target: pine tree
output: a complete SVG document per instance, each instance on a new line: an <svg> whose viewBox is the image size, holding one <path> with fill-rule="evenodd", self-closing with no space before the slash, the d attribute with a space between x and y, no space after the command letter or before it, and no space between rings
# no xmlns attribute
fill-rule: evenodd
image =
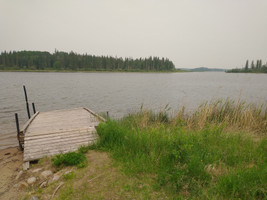
<svg viewBox="0 0 267 200"><path fill-rule="evenodd" d="M254 70L255 68L254 61L252 61L251 64L251 69Z"/></svg>
<svg viewBox="0 0 267 200"><path fill-rule="evenodd" d="M245 71L249 71L248 70L249 61L247 59L245 66Z"/></svg>
<svg viewBox="0 0 267 200"><path fill-rule="evenodd" d="M259 60L259 69L263 68L262 67L262 60Z"/></svg>
<svg viewBox="0 0 267 200"><path fill-rule="evenodd" d="M256 64L256 68L258 71L259 67L259 60L257 60Z"/></svg>

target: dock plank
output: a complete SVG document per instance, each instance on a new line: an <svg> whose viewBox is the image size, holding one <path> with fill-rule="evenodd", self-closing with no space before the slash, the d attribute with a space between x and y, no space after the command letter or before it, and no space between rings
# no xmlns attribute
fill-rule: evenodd
<svg viewBox="0 0 267 200"><path fill-rule="evenodd" d="M49 156L68 152L77 150L81 145L85 145L92 144L96 142L98 138L95 127L98 126L99 122L105 120L94 113L94 112L86 108L75 108L73 109L57 110L46 112L38 112L34 117L28 121L22 131L24 136L24 162L32 161L33 160L37 160L45 156Z"/></svg>

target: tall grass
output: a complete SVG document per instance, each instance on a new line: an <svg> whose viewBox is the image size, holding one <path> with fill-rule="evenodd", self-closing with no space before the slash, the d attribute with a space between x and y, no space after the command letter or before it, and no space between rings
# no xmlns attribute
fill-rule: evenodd
<svg viewBox="0 0 267 200"><path fill-rule="evenodd" d="M186 124L188 128L201 129L205 126L206 123L217 124L219 125L224 124L228 128L250 131L257 134L266 134L267 128L267 111L266 106L262 105L249 104L244 101L239 100L237 101L228 99L224 100L219 100L215 101L207 102L203 104L191 115L185 114L184 109L179 110L175 118L173 119L175 124L177 120L183 121Z"/></svg>
<svg viewBox="0 0 267 200"><path fill-rule="evenodd" d="M212 124L220 125L224 125L227 130L236 130L249 131L257 135L266 135L267 129L267 109L266 105L261 105L249 104L244 101L239 100L237 101L228 99L224 100L218 100L214 101L206 102L200 105L197 110L192 113L187 112L184 106L174 113L173 117L171 117L167 114L168 106L162 111L155 113L150 110L145 110L141 109L138 113L130 114L128 117L133 117L135 122L140 126L156 125L160 122L168 122L168 124L172 126L178 124L183 127L187 129L196 130L200 130L204 128L207 123Z"/></svg>
<svg viewBox="0 0 267 200"><path fill-rule="evenodd" d="M169 117L165 111L156 114L151 111L144 110L128 116L119 121L109 120L105 123L100 124L98 128L98 132L100 136L98 147L111 152L111 155L123 165L126 172L131 174L154 177L156 183L155 188L164 188L172 198L196 198L200 197L205 198L223 198L262 199L267 198L267 150L266 125L266 112L252 105L248 105L242 102L235 102L227 100L204 104L195 112L191 115L185 114L186 113L183 109L179 111L175 117ZM251 137L239 131L246 131L250 130L257 134L261 133L263 135L259 140L255 140Z"/></svg>

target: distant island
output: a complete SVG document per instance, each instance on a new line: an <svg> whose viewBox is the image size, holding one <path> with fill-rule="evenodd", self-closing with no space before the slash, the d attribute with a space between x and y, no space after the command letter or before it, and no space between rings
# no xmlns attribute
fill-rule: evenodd
<svg viewBox="0 0 267 200"><path fill-rule="evenodd" d="M71 51L70 53L59 51L56 50L53 54L45 51L15 51L9 52L5 51L0 53L0 71L106 71L139 72L171 72L182 71L175 68L173 62L166 58L153 57L145 58L136 58L138 59L106 56L99 56L83 54L78 54Z"/></svg>
<svg viewBox="0 0 267 200"><path fill-rule="evenodd" d="M225 69L213 68L200 67L198 68L194 68L190 69L182 68L181 70L187 71L198 72L205 72L212 71L221 72L225 72Z"/></svg>
<svg viewBox="0 0 267 200"><path fill-rule="evenodd" d="M257 60L255 65L254 61L251 61L250 65L248 60L247 60L244 68L238 68L225 71L228 73L267 73L267 62L266 64L262 64L262 60Z"/></svg>

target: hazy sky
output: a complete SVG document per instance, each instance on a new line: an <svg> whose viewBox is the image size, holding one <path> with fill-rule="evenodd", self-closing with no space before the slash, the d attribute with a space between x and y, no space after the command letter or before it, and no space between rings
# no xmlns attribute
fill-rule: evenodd
<svg viewBox="0 0 267 200"><path fill-rule="evenodd" d="M121 57L143 57L152 56L167 57L174 62L177 68L207 67L226 68L242 67L247 59L261 59L267 63L267 0L93 0L0 0L0 51L7 50L38 50L54 52L55 48L61 51L73 51L79 53L85 53L97 55L109 55Z"/></svg>

